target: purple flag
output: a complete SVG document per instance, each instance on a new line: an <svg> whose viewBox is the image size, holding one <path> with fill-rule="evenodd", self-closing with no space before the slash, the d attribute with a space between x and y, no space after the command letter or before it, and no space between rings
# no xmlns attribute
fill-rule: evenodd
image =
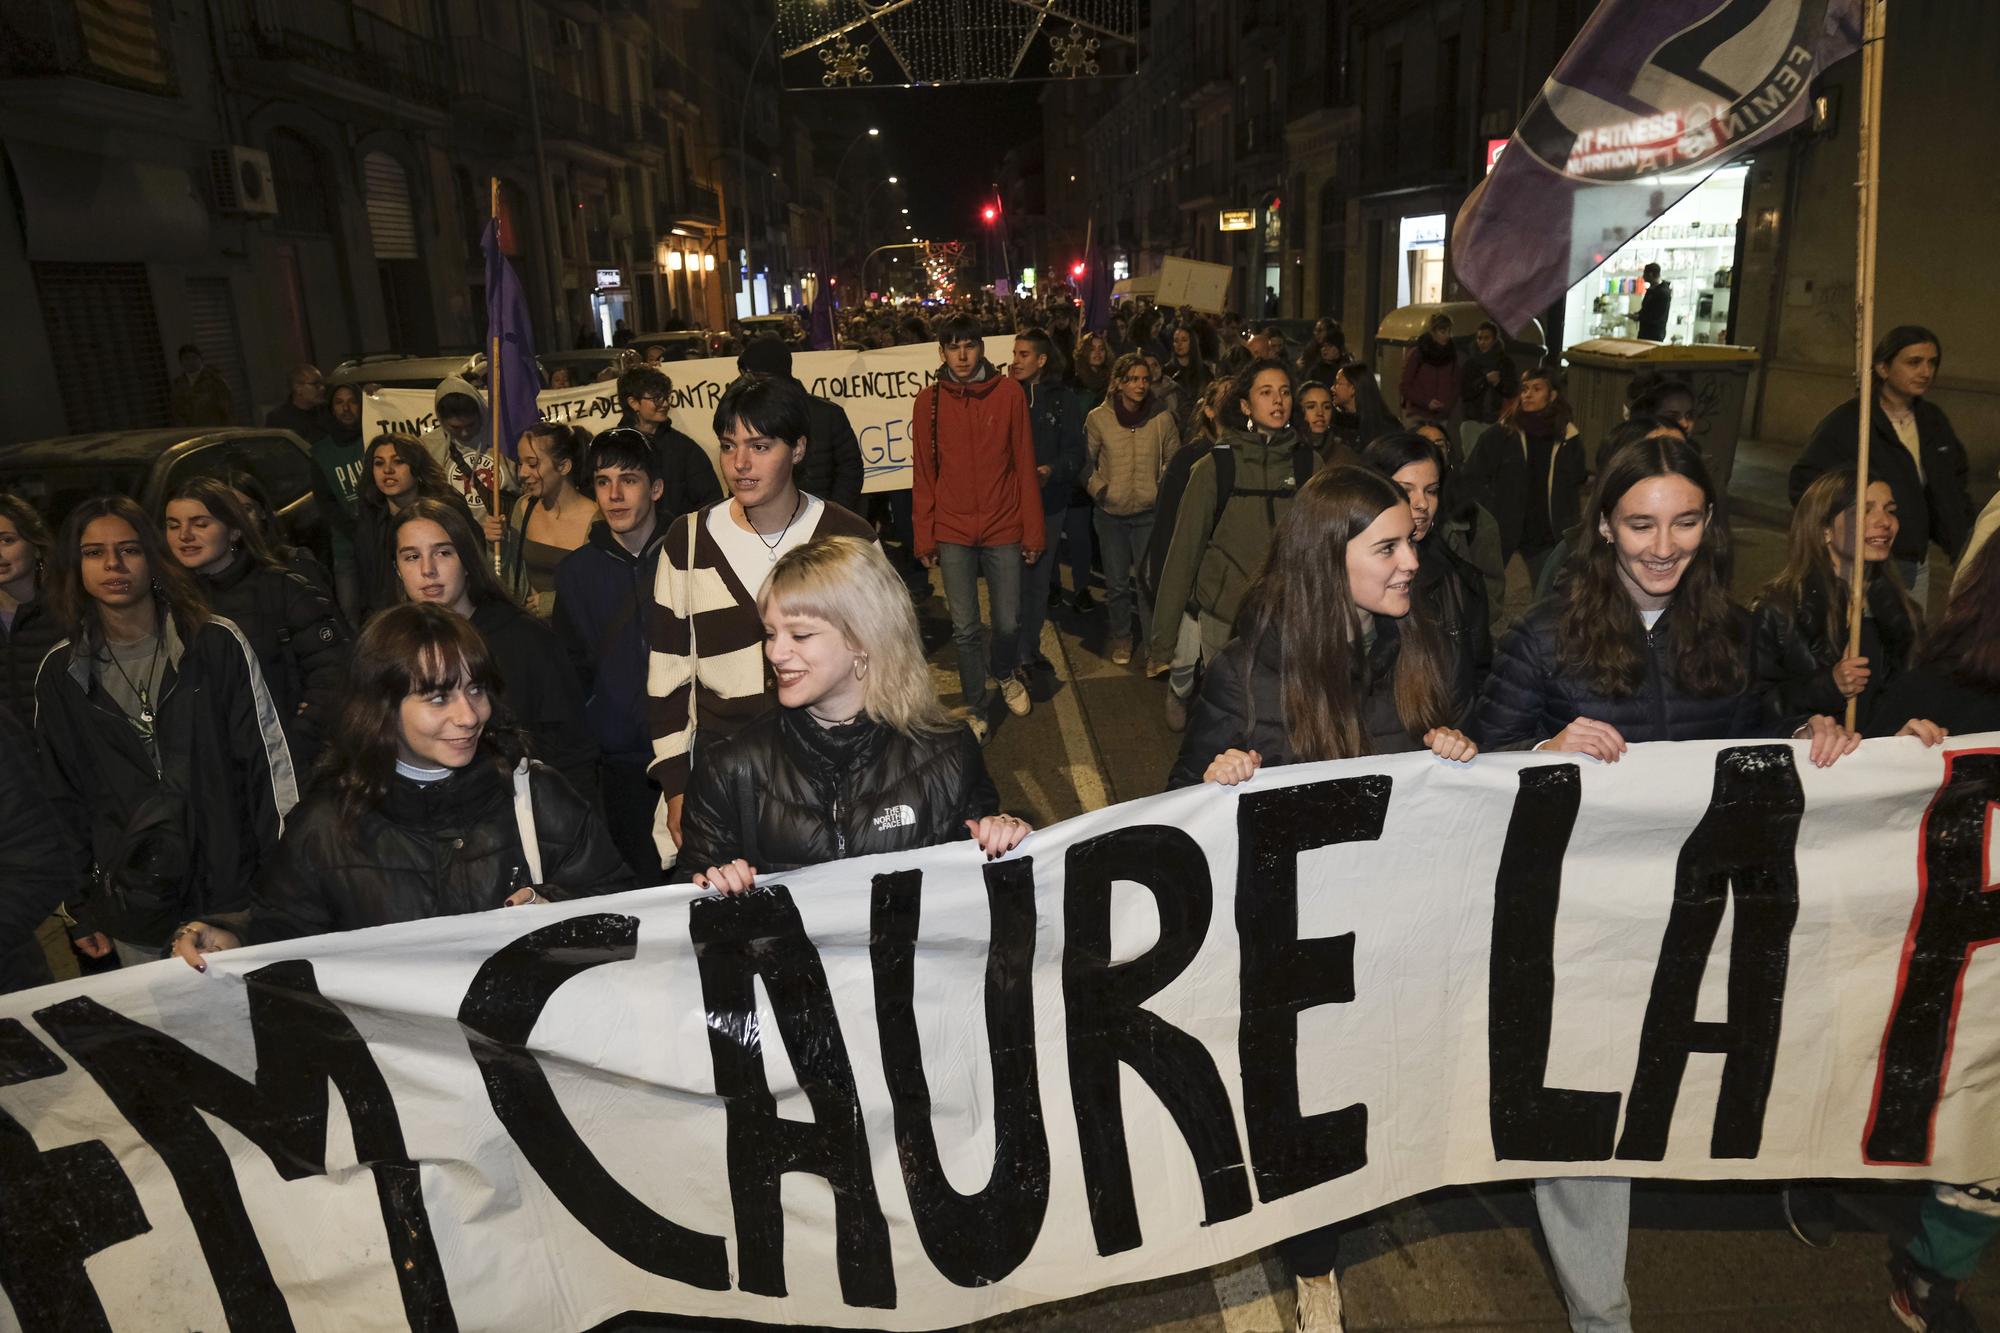
<svg viewBox="0 0 2000 1333"><path fill-rule="evenodd" d="M817 285L809 310L810 321L809 340L811 347L816 350L831 350L837 346L835 331L836 307L833 297L833 288L831 282L822 282Z"/></svg>
<svg viewBox="0 0 2000 1333"><path fill-rule="evenodd" d="M1451 242L1454 273L1497 322L1518 330L1729 159L1798 124L1810 106L1810 83L1831 64L1859 48L1864 0L1602 0L1567 51L1488 175L1460 208Z"/></svg>
<svg viewBox="0 0 2000 1333"><path fill-rule="evenodd" d="M525 293L512 267L501 251L498 217L490 220L482 239L485 258L489 353L489 400L499 426L500 445L509 459L515 458L520 435L543 417L536 400L541 388L540 372L534 355L531 320ZM493 357L492 339L498 339L498 357Z"/></svg>

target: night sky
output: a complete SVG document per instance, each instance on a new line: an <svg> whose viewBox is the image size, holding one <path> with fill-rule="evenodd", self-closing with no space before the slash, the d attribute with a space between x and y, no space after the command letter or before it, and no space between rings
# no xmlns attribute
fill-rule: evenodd
<svg viewBox="0 0 2000 1333"><path fill-rule="evenodd" d="M843 135L822 137L823 150L836 155L822 167L831 173L847 143L872 124L882 131L874 152L867 145L856 150L840 177L844 198L860 202L861 191L891 174L898 175L914 233L881 237L877 244L912 234L930 239L959 239L971 245L978 239L981 207L998 176L1002 157L1011 147L1041 137L1039 93L1045 84L1038 82L785 93L789 114L838 122L849 127ZM883 206L879 197L874 208L879 220Z"/></svg>

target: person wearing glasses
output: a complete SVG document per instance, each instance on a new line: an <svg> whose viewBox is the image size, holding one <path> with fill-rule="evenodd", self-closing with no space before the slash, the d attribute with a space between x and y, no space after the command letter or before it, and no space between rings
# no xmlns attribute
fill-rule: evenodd
<svg viewBox="0 0 2000 1333"><path fill-rule="evenodd" d="M714 464L700 445L670 423L674 389L667 375L657 367L642 366L618 376L618 395L626 410L618 425L638 431L645 437L656 458L655 474L663 479L663 490L657 508L662 524L722 500L723 490Z"/></svg>

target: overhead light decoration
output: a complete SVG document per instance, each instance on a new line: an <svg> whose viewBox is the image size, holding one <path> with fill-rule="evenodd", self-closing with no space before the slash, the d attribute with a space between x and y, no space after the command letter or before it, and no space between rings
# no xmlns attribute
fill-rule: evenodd
<svg viewBox="0 0 2000 1333"><path fill-rule="evenodd" d="M850 88L875 82L914 86L1079 78L1128 73L1137 65L1138 0L837 0L777 0L781 77L789 88Z"/></svg>

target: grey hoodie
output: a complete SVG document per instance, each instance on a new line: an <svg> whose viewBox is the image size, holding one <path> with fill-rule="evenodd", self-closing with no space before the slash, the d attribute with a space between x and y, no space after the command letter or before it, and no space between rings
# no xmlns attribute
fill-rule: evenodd
<svg viewBox="0 0 2000 1333"><path fill-rule="evenodd" d="M440 420L420 441L440 464L450 485L464 498L476 521L483 521L488 516L496 467L501 491L511 494L518 492L518 481L504 452L496 456L492 448L487 399L485 393L462 376L448 376L437 385L434 394L434 412L449 395L460 394L472 398L479 406L480 424L469 441L454 441Z"/></svg>

